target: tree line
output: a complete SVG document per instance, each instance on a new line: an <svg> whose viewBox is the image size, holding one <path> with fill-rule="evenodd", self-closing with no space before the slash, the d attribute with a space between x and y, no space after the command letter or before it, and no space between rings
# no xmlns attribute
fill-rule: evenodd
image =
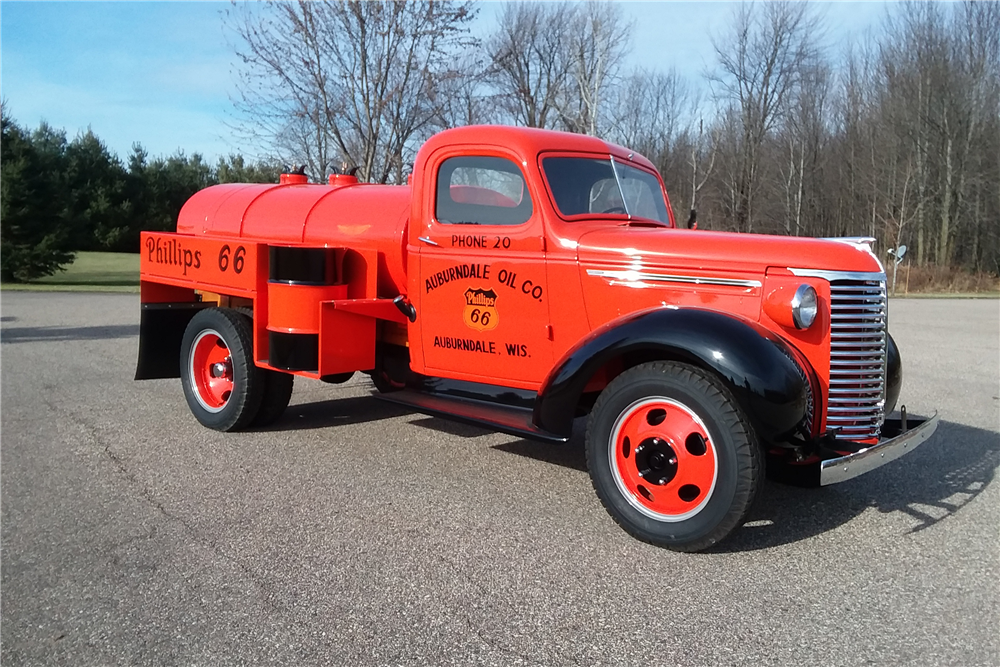
<svg viewBox="0 0 1000 667"><path fill-rule="evenodd" d="M2 113L2 141L0 152L0 277L4 281L22 282L50 274L72 260L75 251L137 252L140 230L173 231L180 208L193 193L212 184L231 182L277 182L281 167L265 162L250 163L240 155L230 155L211 166L198 153L152 158L137 143L124 163L90 130L68 141L66 133L43 123L32 132L16 123L4 106Z"/></svg>
<svg viewBox="0 0 1000 667"><path fill-rule="evenodd" d="M303 163L321 177L330 162L357 165L363 180L402 183L420 143L435 131L460 125L502 123L589 133L640 151L659 167L681 224L696 208L700 228L795 235L876 237L882 251L907 243L914 263L1000 272L1000 2L937 3L909 2L888 5L884 20L865 38L833 49L824 42L828 27L816 5L796 2L746 3L736 6L727 27L713 39L716 60L700 80L687 80L659 62L627 66L634 28L620 6L608 2L566 3L511 2L503 5L491 30L477 30L477 9L472 2L361 2L331 0L232 6L225 19L236 35L241 77L236 104L246 137L287 161Z"/></svg>

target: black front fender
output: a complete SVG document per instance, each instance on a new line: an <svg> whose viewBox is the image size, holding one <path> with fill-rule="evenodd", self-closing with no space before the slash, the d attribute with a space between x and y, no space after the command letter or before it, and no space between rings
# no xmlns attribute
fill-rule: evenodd
<svg viewBox="0 0 1000 667"><path fill-rule="evenodd" d="M546 431L566 436L570 434L577 404L590 378L607 363L619 357L640 356L644 359L668 359L681 361L710 370L723 380L741 406L762 439L771 440L790 431L805 417L808 401L808 390L805 378L778 337L753 323L710 310L661 308L631 314L600 327L566 353L543 383L534 408L534 424Z"/></svg>
<svg viewBox="0 0 1000 667"><path fill-rule="evenodd" d="M886 391L885 411L886 415L893 411L898 400L902 384L903 373L900 353L891 335L887 335L887 358Z"/></svg>

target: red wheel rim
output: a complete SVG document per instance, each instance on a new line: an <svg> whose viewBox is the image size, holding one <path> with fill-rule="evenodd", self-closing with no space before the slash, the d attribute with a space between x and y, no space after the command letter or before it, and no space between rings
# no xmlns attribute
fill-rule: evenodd
<svg viewBox="0 0 1000 667"><path fill-rule="evenodd" d="M189 368L191 383L196 398L203 408L211 412L220 412L229 401L234 386L231 354L223 338L215 330L205 330L198 335L193 344L189 360Z"/></svg>
<svg viewBox="0 0 1000 667"><path fill-rule="evenodd" d="M675 522L690 518L703 509L714 491L718 473L718 464L715 446L705 425L695 412L681 403L665 397L649 397L631 404L619 416L612 430L609 445L609 460L615 481L621 493L641 513L658 521Z"/></svg>

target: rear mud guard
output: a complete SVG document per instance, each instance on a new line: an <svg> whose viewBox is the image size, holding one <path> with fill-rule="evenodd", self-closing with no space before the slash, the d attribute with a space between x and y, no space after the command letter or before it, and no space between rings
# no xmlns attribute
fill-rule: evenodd
<svg viewBox="0 0 1000 667"><path fill-rule="evenodd" d="M185 329L192 318L200 310L215 305L210 303L190 302L181 303L144 303L141 307L141 317L138 359L135 380L174 378L180 378L180 348Z"/></svg>

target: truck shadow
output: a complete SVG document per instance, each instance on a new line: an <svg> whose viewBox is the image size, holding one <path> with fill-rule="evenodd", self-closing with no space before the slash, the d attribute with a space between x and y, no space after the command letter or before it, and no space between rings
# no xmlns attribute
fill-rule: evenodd
<svg viewBox="0 0 1000 667"><path fill-rule="evenodd" d="M402 416L414 413L403 406L379 400L370 395L337 398L316 402L290 405L280 419L270 426L260 429L262 431L289 431L326 428L330 427L364 423Z"/></svg>
<svg viewBox="0 0 1000 667"><path fill-rule="evenodd" d="M472 438L479 437L491 434L495 432L491 430L477 426L460 422L430 416L426 416L409 422L411 426L417 426L428 429L462 438Z"/></svg>
<svg viewBox="0 0 1000 667"><path fill-rule="evenodd" d="M91 340L103 340L123 338L136 338L139 334L139 325L112 325L108 326L78 327L4 327L0 332L0 343L43 342L49 341L56 342Z"/></svg>
<svg viewBox="0 0 1000 667"><path fill-rule="evenodd" d="M584 473L588 472L586 460L585 441L586 418L579 418L574 421L573 434L570 440L564 444L549 444L525 439L513 441L493 446L492 449L579 471Z"/></svg>
<svg viewBox="0 0 1000 667"><path fill-rule="evenodd" d="M766 480L759 499L747 523L710 552L727 553L759 550L797 542L831 531L872 507L884 514L903 512L912 519L910 533L928 529L960 511L980 494L993 480L1000 465L1000 433L943 421L932 438L911 453L883 467L853 480L825 488L799 488ZM587 470L583 443L582 424L578 424L572 440L566 446L555 446L524 440L495 445L494 449L583 472Z"/></svg>
<svg viewBox="0 0 1000 667"><path fill-rule="evenodd" d="M911 526L907 533L918 532L932 527L960 511L974 500L994 479L1000 466L1000 433L941 420L934 436L913 452L883 467L850 481L824 488L801 488L765 481L760 497L746 524L709 552L722 553L754 551L802 541L837 528L871 508L885 514L901 512L909 516ZM290 406L283 417L266 431L300 430L369 422L417 413L405 407L364 395ZM586 473L587 469L584 442L585 419L578 419L571 440L563 446L520 439L489 446L495 450ZM433 417L419 417L410 424L464 438L473 438L490 434L490 430Z"/></svg>
<svg viewBox="0 0 1000 667"><path fill-rule="evenodd" d="M993 480L1000 465L1000 433L942 421L933 437L913 452L894 462L848 482L818 489L802 489L769 482L765 484L761 497L747 524L712 551L721 553L759 550L796 542L827 532L849 521L871 507L884 514L902 512L911 518L910 533L926 530L956 514L975 499Z"/></svg>

